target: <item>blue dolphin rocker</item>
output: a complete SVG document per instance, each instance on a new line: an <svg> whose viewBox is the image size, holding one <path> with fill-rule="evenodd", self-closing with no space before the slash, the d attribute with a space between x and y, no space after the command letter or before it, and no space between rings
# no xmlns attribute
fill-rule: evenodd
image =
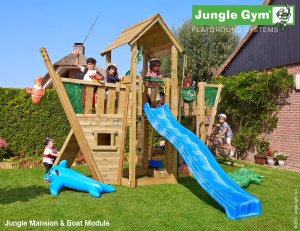
<svg viewBox="0 0 300 231"><path fill-rule="evenodd" d="M87 192L92 196L98 198L101 196L101 193L107 193L116 191L114 187L110 185L101 183L95 180L77 172L66 167L67 163L67 160L63 160L57 165L52 167L49 172L45 174L44 179L50 182L49 190L52 196L57 196L59 191L62 187L66 187L82 191Z"/></svg>

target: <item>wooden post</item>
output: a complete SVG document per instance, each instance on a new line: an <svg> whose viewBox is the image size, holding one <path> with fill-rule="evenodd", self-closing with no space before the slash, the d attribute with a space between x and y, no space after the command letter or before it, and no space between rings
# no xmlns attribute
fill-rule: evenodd
<svg viewBox="0 0 300 231"><path fill-rule="evenodd" d="M199 90L198 95L198 99L197 99L200 111L199 117L200 123L199 122L200 137L203 142L205 142L206 138L205 125L205 84L207 83L203 82L199 82L198 84ZM198 124L197 125L198 127Z"/></svg>
<svg viewBox="0 0 300 231"><path fill-rule="evenodd" d="M169 108L171 103L171 98L170 100L171 96L170 91L172 83L173 83L172 79L168 78L166 78L164 79L166 86L166 91L165 95L166 93L165 98L165 103L169 105Z"/></svg>
<svg viewBox="0 0 300 231"><path fill-rule="evenodd" d="M108 51L106 54L106 68L110 62L111 64L111 51Z"/></svg>
<svg viewBox="0 0 300 231"><path fill-rule="evenodd" d="M221 92L223 85L221 84L218 85L218 90L216 96L214 104L213 109L211 116L209 125L207 133L208 137L209 136L211 135L212 129L214 123L217 110L217 108L220 98Z"/></svg>
<svg viewBox="0 0 300 231"><path fill-rule="evenodd" d="M130 147L129 149L130 151L129 156L130 154L129 161L129 178L130 188L135 188L136 186L136 168L135 164L136 160L136 125L137 107L136 86L137 65L135 61L137 52L137 43L134 43L131 47L131 52L130 65L131 69L130 70L132 82L131 85L132 96L131 117L130 138Z"/></svg>
<svg viewBox="0 0 300 231"><path fill-rule="evenodd" d="M142 164L144 169L148 169L148 131L149 133L148 126L148 121L145 116L143 112L141 113L142 115L140 123L142 125L140 126L141 130L139 131L141 136L141 146L140 144L142 159ZM148 66L149 56L148 54L144 54L143 57L143 64L142 77L146 76L146 74L148 70ZM139 101L142 100L142 105L147 102L147 98L148 94L147 89L144 84L141 85L142 97ZM144 89L144 93L143 91Z"/></svg>
<svg viewBox="0 0 300 231"><path fill-rule="evenodd" d="M148 54L144 54L143 57L143 64L142 75L140 79L139 77L139 95L138 93L139 100L138 98L139 104L138 113L139 115L143 115L142 108L143 104L147 102L148 90L146 86L144 85L143 81L143 77L145 77L148 70L148 66L149 56Z"/></svg>
<svg viewBox="0 0 300 231"><path fill-rule="evenodd" d="M178 52L176 47L174 46L172 46L171 51L171 78L173 82L171 90L171 103L170 108L172 113L175 118L178 116L178 94L179 94L178 89L178 74L177 70L178 60Z"/></svg>
<svg viewBox="0 0 300 231"><path fill-rule="evenodd" d="M179 105L178 111L179 115L181 110L185 111L184 110L185 104L182 98L182 90L184 87L184 80L187 73L186 74L187 70L187 55L185 54L183 54L183 66L182 70L183 68L182 79L180 85L180 87L178 87L179 91L178 92L178 97L177 97L179 101L178 107Z"/></svg>
<svg viewBox="0 0 300 231"><path fill-rule="evenodd" d="M171 111L175 118L179 117L178 116L178 81L177 70L178 54L176 46L172 46L171 51L171 75L172 83L170 95L170 107ZM165 167L167 171L171 176L172 177L171 182L176 184L177 180L177 151L174 147L170 142L166 142L165 147Z"/></svg>
<svg viewBox="0 0 300 231"><path fill-rule="evenodd" d="M125 92L125 98L123 114L123 126L122 128L123 132L123 136L121 142L120 149L120 153L119 166L117 180L118 183L121 184L121 181L123 169L123 161L125 149L125 145L127 132L127 120L128 114L129 96L129 86L127 86Z"/></svg>
<svg viewBox="0 0 300 231"><path fill-rule="evenodd" d="M103 180L99 170L95 162L90 149L87 141L84 135L83 131L75 113L72 106L60 76L56 74L49 57L45 48L41 48L40 51L42 57L52 81L55 88L59 97L63 107L72 129L73 130L79 146L84 156L89 168L93 178L102 182Z"/></svg>
<svg viewBox="0 0 300 231"><path fill-rule="evenodd" d="M144 102L143 101L143 78L142 76L138 76L138 97L137 102L138 100L137 108L138 106L138 113L137 113L140 117L143 113L142 112L142 107Z"/></svg>
<svg viewBox="0 0 300 231"><path fill-rule="evenodd" d="M149 158L152 159L153 155L153 149L154 135L154 129L155 128L151 127L150 141L149 148L150 146Z"/></svg>

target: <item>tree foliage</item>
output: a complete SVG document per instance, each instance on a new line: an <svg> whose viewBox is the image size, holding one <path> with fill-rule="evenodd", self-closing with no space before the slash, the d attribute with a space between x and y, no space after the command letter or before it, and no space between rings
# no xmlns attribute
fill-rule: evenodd
<svg viewBox="0 0 300 231"><path fill-rule="evenodd" d="M234 27L206 26L194 26L189 18L178 28L172 28L172 31L179 41L187 55L188 71L194 81L203 81L208 82L212 79L213 73L210 67L219 67L226 59L237 45L240 39L238 35L234 31ZM165 75L170 73L170 57L162 58L162 71ZM179 55L179 66L178 77L181 78L182 74L182 62L180 62L182 55Z"/></svg>
<svg viewBox="0 0 300 231"><path fill-rule="evenodd" d="M228 114L228 121L234 131L234 142L243 154L255 146L260 139L261 135L270 133L277 126L277 113L283 105L288 104L287 100L289 93L293 86L293 76L288 74L287 69L273 69L271 73L254 71L250 72L243 72L239 74L228 77L219 76L214 81L214 83L220 83L224 85L221 94L221 101L219 104L219 111Z"/></svg>

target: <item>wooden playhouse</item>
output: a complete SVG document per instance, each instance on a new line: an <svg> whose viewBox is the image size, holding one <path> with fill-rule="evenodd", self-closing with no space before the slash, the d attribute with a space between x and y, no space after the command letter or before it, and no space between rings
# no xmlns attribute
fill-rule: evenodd
<svg viewBox="0 0 300 231"><path fill-rule="evenodd" d="M112 184L121 184L133 188L137 186L177 182L177 152L170 142L165 143L164 165L163 172L149 167L149 144L149 132L150 127L147 119L142 110L142 106L147 102L146 88L143 82L143 78L148 70L148 59L170 55L171 59L171 75L163 77L163 89L165 93L165 100L175 118L182 116L198 116L199 120L200 138L205 142L207 136L211 131L222 86L207 84L203 82L199 83L195 101L189 104L184 103L181 97L181 90L182 84L178 77L178 54L183 52L183 48L168 28L159 14L157 14L126 29L105 49L100 54L106 57L106 64L111 62L111 51L125 44L130 45L130 75L125 77L122 83L111 84L65 78L57 74L54 70L45 48L41 48L40 52L71 126L71 130L67 137L55 164L65 159L70 167L81 149L93 178L102 182ZM136 57L141 45L143 49L143 65L142 76L137 76L137 68ZM209 107L205 101L205 93L207 88L215 88L213 103ZM129 143L129 156L125 159L130 167L124 168L124 159L126 139ZM85 97L81 96L85 90ZM95 100L93 94L97 95Z"/></svg>

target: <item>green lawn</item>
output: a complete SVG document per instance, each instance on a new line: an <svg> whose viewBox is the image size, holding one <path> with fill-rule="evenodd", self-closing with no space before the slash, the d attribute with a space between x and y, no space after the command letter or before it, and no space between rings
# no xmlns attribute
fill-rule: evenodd
<svg viewBox="0 0 300 231"><path fill-rule="evenodd" d="M0 170L0 230L133 230L265 230L294 230L294 222L297 218L295 214L295 207L298 207L298 195L300 191L300 173L285 171L246 163L245 166L266 177L260 185L251 184L247 191L260 199L262 204L262 216L247 218L235 221L227 219L223 209L200 187L194 179L190 177L180 179L179 184L171 185L165 185L147 186L131 189L121 186L116 186L117 193L104 194L100 199L95 199L88 194L67 189L62 189L57 197L52 197L48 190L48 183L43 181L44 169ZM65 226L45 227L39 227L27 226L20 229L16 227L5 227L6 220L13 221L28 221L32 220L39 221L64 221ZM85 220L98 221L108 221L110 225L106 227L90 227L84 226ZM83 226L67 226L67 220L82 222ZM74 167L74 169L85 174L89 174L87 167ZM236 167L223 166L226 172L236 171Z"/></svg>

